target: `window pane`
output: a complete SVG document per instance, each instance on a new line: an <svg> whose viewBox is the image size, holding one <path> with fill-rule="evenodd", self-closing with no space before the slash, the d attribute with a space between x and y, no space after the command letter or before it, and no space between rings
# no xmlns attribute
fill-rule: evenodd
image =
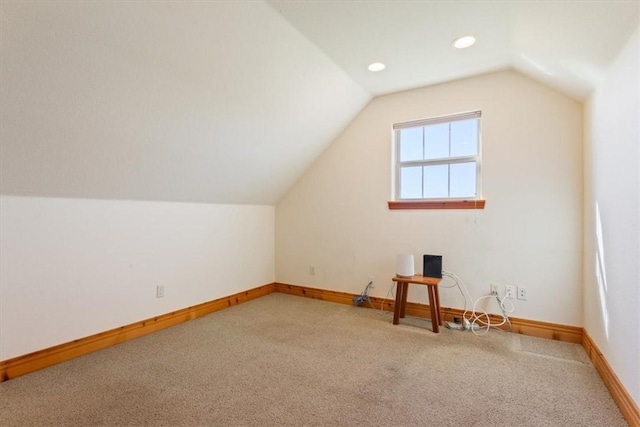
<svg viewBox="0 0 640 427"><path fill-rule="evenodd" d="M451 157L464 156L475 156L478 152L478 119L467 119L469 120L456 121L451 123Z"/></svg>
<svg viewBox="0 0 640 427"><path fill-rule="evenodd" d="M424 198L448 198L448 165L436 165L434 166L424 166Z"/></svg>
<svg viewBox="0 0 640 427"><path fill-rule="evenodd" d="M449 123L442 123L440 124L430 125L424 127L425 133L425 150L424 159L436 159L449 157Z"/></svg>
<svg viewBox="0 0 640 427"><path fill-rule="evenodd" d="M422 198L422 167L419 166L415 167L402 167L400 173L400 199L418 199Z"/></svg>
<svg viewBox="0 0 640 427"><path fill-rule="evenodd" d="M405 162L403 161L423 160L423 127L417 127L415 128L400 129L400 161Z"/></svg>
<svg viewBox="0 0 640 427"><path fill-rule="evenodd" d="M454 198L465 197L475 197L476 191L476 162L469 162L467 163L451 164L450 166L451 178L450 197Z"/></svg>

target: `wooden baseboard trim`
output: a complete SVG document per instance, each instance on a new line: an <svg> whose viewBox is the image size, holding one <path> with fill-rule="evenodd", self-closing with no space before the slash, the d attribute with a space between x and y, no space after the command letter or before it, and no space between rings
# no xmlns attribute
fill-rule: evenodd
<svg viewBox="0 0 640 427"><path fill-rule="evenodd" d="M512 326L511 332L532 336L580 344L583 342L582 328L546 322L517 318L510 318ZM351 305L353 304L353 298L359 295L341 292L280 283L275 283L275 291L283 293ZM430 310L429 305L412 302L408 302L406 310L407 315L426 318L430 318ZM440 307L443 321L453 321L453 317L462 317L464 310L448 307ZM393 311L394 300L375 297L370 297L371 303L377 308L381 308L386 311ZM496 315L490 315L492 323L499 323L502 318ZM508 330L508 326L504 325L501 329Z"/></svg>
<svg viewBox="0 0 640 427"><path fill-rule="evenodd" d="M640 426L640 409L616 375L595 343L585 329L583 332L583 340L582 344L591 361L598 372L624 417L630 426Z"/></svg>
<svg viewBox="0 0 640 427"><path fill-rule="evenodd" d="M168 313L120 327L28 354L20 356L0 362L0 382L14 378L102 349L176 325L214 312L222 309L255 299L274 292L276 286L272 283L207 302Z"/></svg>
<svg viewBox="0 0 640 427"><path fill-rule="evenodd" d="M285 293L286 294L305 297L344 304L353 305L353 298L357 295L349 293L313 288L276 282L274 284L275 288L275 292Z"/></svg>

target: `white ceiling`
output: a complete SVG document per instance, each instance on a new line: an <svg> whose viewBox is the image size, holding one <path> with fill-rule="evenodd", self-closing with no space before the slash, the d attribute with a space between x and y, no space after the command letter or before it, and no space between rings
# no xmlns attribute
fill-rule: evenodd
<svg viewBox="0 0 640 427"><path fill-rule="evenodd" d="M223 203L274 204L373 96L510 67L514 68L581 100L638 25L639 1L421 1L144 1L0 1L0 193L13 195ZM479 39L476 45L466 51L454 51L449 45L456 36L472 33ZM374 75L365 69L373 61L385 61L387 69Z"/></svg>
<svg viewBox="0 0 640 427"><path fill-rule="evenodd" d="M504 68L512 68L552 86L577 99L584 99L614 56L638 25L640 14L640 1L593 0L557 1L489 1L485 0L465 1L383 1L309 1L269 0L270 4L301 32L323 50L358 83L374 96L442 82ZM478 43L465 50L452 49L451 42L461 35L475 35ZM367 70L367 64L380 61L388 66L383 72L372 73Z"/></svg>

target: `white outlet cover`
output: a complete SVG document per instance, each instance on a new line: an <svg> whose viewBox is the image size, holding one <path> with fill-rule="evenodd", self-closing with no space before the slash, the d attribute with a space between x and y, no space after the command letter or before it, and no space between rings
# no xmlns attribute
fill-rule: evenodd
<svg viewBox="0 0 640 427"><path fill-rule="evenodd" d="M516 296L516 290L515 286L511 285L507 285L505 288L505 295L509 298L515 298Z"/></svg>
<svg viewBox="0 0 640 427"><path fill-rule="evenodd" d="M524 287L518 287L517 298L517 299L522 300L526 300L527 298L527 289Z"/></svg>

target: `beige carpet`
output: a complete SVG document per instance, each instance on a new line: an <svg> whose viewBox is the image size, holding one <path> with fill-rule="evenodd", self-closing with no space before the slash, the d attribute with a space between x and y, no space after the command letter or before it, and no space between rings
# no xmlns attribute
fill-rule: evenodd
<svg viewBox="0 0 640 427"><path fill-rule="evenodd" d="M623 426L627 425L598 375L579 346L494 331L481 338L470 333L444 329L440 334L432 334L428 320L410 318L397 327L390 324L391 316L376 310L342 305L280 294L274 294L123 344L0 384L0 426L113 425L327 426Z"/></svg>

